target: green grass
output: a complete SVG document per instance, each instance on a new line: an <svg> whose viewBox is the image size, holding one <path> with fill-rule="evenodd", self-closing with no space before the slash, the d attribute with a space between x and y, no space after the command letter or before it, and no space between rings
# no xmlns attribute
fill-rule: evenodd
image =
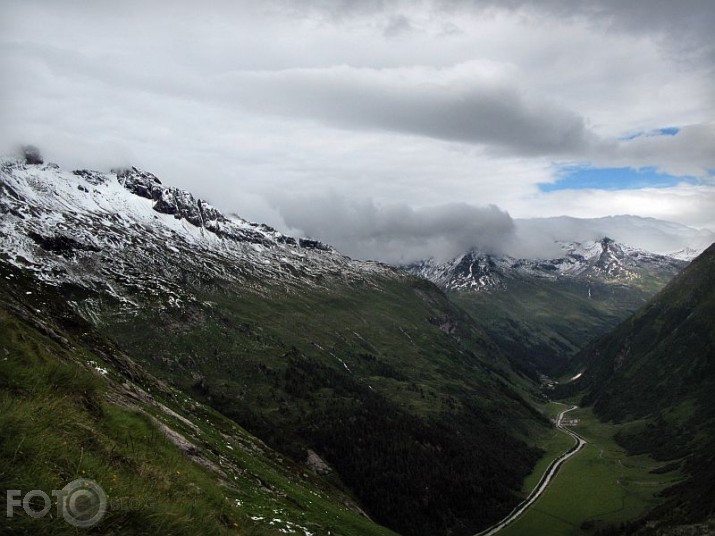
<svg viewBox="0 0 715 536"><path fill-rule="evenodd" d="M136 401L136 410L110 402L109 395L115 380L124 381L112 366L72 340L72 346L60 345L18 318L8 309L0 308L0 452L0 489L37 490L49 493L80 477L95 480L109 496L109 510L101 522L87 533L156 534L229 534L274 535L284 528L303 535L302 526L315 533L386 536L394 533L371 522L346 506L350 499L301 468L289 465L229 420L181 395L176 397L157 382L150 386L155 398L190 420L190 424L166 411ZM56 516L32 519L19 508L13 518L1 518L0 532L23 534L77 534L75 529ZM195 463L160 432L155 421L160 420L198 445L207 460L220 465L223 475ZM107 378L93 371L90 361L109 369Z"/></svg>
<svg viewBox="0 0 715 536"><path fill-rule="evenodd" d="M529 472L539 452L528 447L524 439L545 426L522 396L525 380L514 373L503 355L465 312L454 306L438 288L426 281L377 279L368 284L317 289L267 289L261 293L234 286L205 285L199 295L201 302L178 310L158 310L147 306L138 317L104 314L106 334L158 376L215 408L300 464L308 447L319 452L334 469L348 488L375 518L403 533L419 534L429 522L433 534L475 529L516 505L524 476ZM493 506L487 510L477 508L486 502ZM419 464L426 464L428 469L414 471ZM435 460L431 451L444 453Z"/></svg>
<svg viewBox="0 0 715 536"><path fill-rule="evenodd" d="M146 416L107 404L103 399L104 386L101 378L69 360L56 357L65 353L60 347L27 329L4 313L0 317L3 346L8 353L0 365L2 384L0 395L0 428L3 432L0 442L0 454L5 462L0 472L3 489L44 490L48 493L80 477L91 478L101 485L112 502L132 498L130 507L110 509L100 526L130 532L154 531L158 533L189 534L203 526L208 533L220 533L236 523L245 528L246 516L232 510L209 475L190 462L151 425ZM3 519L3 526L10 531L29 531L35 533L74 533L74 528L55 518L30 519L20 510L12 519ZM227 525L223 528L218 520L223 514Z"/></svg>
<svg viewBox="0 0 715 536"><path fill-rule="evenodd" d="M585 448L566 463L545 493L527 513L499 534L506 536L528 536L533 535L566 536L592 534L599 528L631 520L641 515L659 503L657 493L679 480L680 475L674 472L653 475L650 471L663 465L646 456L629 456L613 439L613 435L618 429L615 425L602 423L586 408L570 412L568 416L581 419L581 423L573 428L589 442Z"/></svg>
<svg viewBox="0 0 715 536"><path fill-rule="evenodd" d="M198 301L188 299L179 307L168 307L152 298L138 297L142 311L130 315L117 300L72 287L42 288L26 274L7 266L6 294L68 327L79 346L92 339L123 350L144 374L161 378L164 388L150 391L178 415L194 415L197 411L183 397L199 402L210 421L245 439L246 429L283 455L283 465L293 466L293 478L271 463L231 452L200 418L197 440L214 463L225 456L240 460L235 476L244 483L234 495L254 517L273 518L275 508L286 510L288 519L301 520L303 511L318 526L342 534L370 534L383 529L336 505L358 502L376 521L406 534L475 532L511 509L519 500L522 482L540 454L525 441L545 423L524 399L524 380L512 372L506 359L467 314L452 304L434 284L413 278L377 278L348 284L335 282L319 288L308 286L251 288L221 281L200 281L191 289ZM315 450L334 470L328 482L335 486L320 505L292 480L304 469L307 449ZM192 431L151 407L143 409L191 438ZM67 302L79 304L99 327L86 323L68 310ZM262 487L289 494L284 499L263 495ZM257 474L269 487L250 479Z"/></svg>
<svg viewBox="0 0 715 536"><path fill-rule="evenodd" d="M136 356L147 360L154 370L182 382L184 387L191 387L189 370L209 379L213 376L224 380L211 385L219 391L223 390L238 402L268 412L284 412L272 374L282 372L286 364L285 354L294 347L305 356L348 374L346 367L363 383L369 383L396 402L423 416L438 414L448 408L448 397L476 389L492 389L495 375L511 382L513 375L506 361L466 315L451 305L441 292L425 283L408 284L402 281L380 280L372 286L285 292L278 290L263 294L239 288L207 288L200 296L204 303L184 311L158 312L149 307L137 318L106 316L106 332ZM463 332L448 337L430 320L450 316ZM243 399L233 396L241 388ZM493 396L495 407L503 401Z"/></svg>
<svg viewBox="0 0 715 536"><path fill-rule="evenodd" d="M556 392L568 397L578 388L583 396L583 405L593 405L595 414L604 420L630 424L620 430L616 438L619 444L636 454L646 453L663 462L682 462L682 472L688 476L687 481L669 490L666 503L649 514L644 521L660 525L688 524L707 520L715 509L715 432L715 332L715 244L696 259L647 304L611 333L597 340L574 358L571 372L584 371L584 375L568 387L557 388Z"/></svg>
<svg viewBox="0 0 715 536"><path fill-rule="evenodd" d="M535 370L550 373L566 364L573 355L592 339L611 330L638 308L650 297L667 283L668 278L664 277L645 277L630 286L612 285L594 281L590 284L591 297L588 293L589 283L576 279L543 280L515 279L509 280L507 289L488 292L453 292L449 294L450 298L480 321L483 327L506 354L511 356L512 364L517 368L533 375Z"/></svg>

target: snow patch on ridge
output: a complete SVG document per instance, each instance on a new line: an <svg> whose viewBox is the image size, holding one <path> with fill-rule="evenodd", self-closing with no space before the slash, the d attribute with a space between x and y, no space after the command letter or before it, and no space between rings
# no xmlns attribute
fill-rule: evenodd
<svg viewBox="0 0 715 536"><path fill-rule="evenodd" d="M126 308L136 308L140 300L155 299L170 307L180 307L195 299L189 289L204 282L221 281L238 283L259 290L271 285L324 286L333 281L369 281L373 276L402 277L398 271L382 263L355 261L316 240L287 236L266 225L249 222L236 216L227 217L208 203L187 192L166 186L152 174L134 168L108 173L84 170L68 172L53 164L31 165L12 159L0 159L0 259L31 272L51 285L68 285L107 292ZM78 306L91 317L90 299Z"/></svg>

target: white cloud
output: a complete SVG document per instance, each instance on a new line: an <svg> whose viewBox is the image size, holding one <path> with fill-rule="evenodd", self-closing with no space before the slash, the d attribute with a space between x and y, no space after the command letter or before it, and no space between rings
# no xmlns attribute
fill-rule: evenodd
<svg viewBox="0 0 715 536"><path fill-rule="evenodd" d="M588 189L578 190L560 190L546 194L539 193L521 201L512 213L521 217L544 217L574 214L587 218L594 218L612 215L628 214L679 222L692 227L715 229L715 191L711 185L694 185L682 184L675 187L609 191Z"/></svg>
<svg viewBox="0 0 715 536"><path fill-rule="evenodd" d="M558 217L515 220L515 235L509 252L518 256L541 258L562 255L561 249L553 242L558 241L579 241L598 240L608 237L620 243L662 254L674 253L686 248L702 251L715 241L715 233L661 220L624 215L585 219L578 219L564 216Z"/></svg>
<svg viewBox="0 0 715 536"><path fill-rule="evenodd" d="M657 166L661 171L678 176L691 176L708 178L711 171L715 169L715 122L693 125L685 125L676 136L644 136L619 143L613 150L594 155L596 163L601 163L612 166L625 166L638 167Z"/></svg>

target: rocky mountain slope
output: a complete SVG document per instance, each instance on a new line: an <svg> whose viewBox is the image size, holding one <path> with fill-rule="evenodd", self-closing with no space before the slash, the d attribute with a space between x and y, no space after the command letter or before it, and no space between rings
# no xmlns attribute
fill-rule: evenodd
<svg viewBox="0 0 715 536"><path fill-rule="evenodd" d="M617 243L607 238L597 241L574 243L560 242L563 256L553 259L521 259L470 252L446 263L438 264L426 261L408 266L409 271L433 281L449 293L450 298L478 318L484 319L483 326L506 354L510 356L515 367L534 377L540 372L550 373L562 366L588 341L614 327L642 304L688 263L672 257L654 254Z"/></svg>
<svg viewBox="0 0 715 536"><path fill-rule="evenodd" d="M131 296L152 295L169 307L190 302L196 298L178 276L183 273L196 281L218 279L259 287L267 284L320 286L323 278L362 282L373 273L398 278L395 271L383 265L354 261L343 256L318 241L285 236L269 227L226 216L204 201L194 198L191 193L162 185L155 175L134 168L105 173L83 170L67 172L52 164L30 165L6 158L0 164L0 214L0 245L3 257L13 265L32 271L42 280L56 285L71 284L102 292L122 302L128 312L139 306Z"/></svg>
<svg viewBox="0 0 715 536"><path fill-rule="evenodd" d="M616 438L633 452L647 452L664 461L682 468L691 478L667 491L668 503L635 527L648 534L647 520L654 520L658 523L689 523L715 517L715 405L712 394L715 390L715 243L702 254L648 303L611 333L597 340L573 359L572 372L580 372L578 379L562 387L561 392L585 392L584 404L593 404L595 412L604 419L632 423L628 430Z"/></svg>
<svg viewBox="0 0 715 536"><path fill-rule="evenodd" d="M267 227L224 215L189 193L166 187L153 175L133 168L106 174L84 170L68 173L54 166L5 160L0 166L0 265L7 282L14 289L16 277L25 276L53 291L71 311L168 387L238 423L298 464L320 469L323 479L352 496L373 519L404 534L472 534L509 511L518 501L522 481L538 457L538 451L527 446L529 435L547 425L526 401L530 385L514 373L505 357L478 325L432 284L385 265L351 260L315 240L289 238ZM51 300L41 291L26 289L25 299L41 311Z"/></svg>

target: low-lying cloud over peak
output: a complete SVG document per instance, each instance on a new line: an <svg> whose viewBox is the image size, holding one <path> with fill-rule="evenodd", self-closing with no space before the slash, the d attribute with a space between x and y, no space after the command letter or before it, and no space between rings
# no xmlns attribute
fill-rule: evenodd
<svg viewBox="0 0 715 536"><path fill-rule="evenodd" d="M416 209L404 204L395 204L379 206L369 199L349 199L335 194L318 198L285 200L278 208L286 224L298 232L317 238L334 246L343 253L358 258L379 260L395 264L401 264L432 257L441 260L446 260L475 248L489 253L500 254L514 236L514 222L508 214L494 206L477 207L464 203L453 203Z"/></svg>

